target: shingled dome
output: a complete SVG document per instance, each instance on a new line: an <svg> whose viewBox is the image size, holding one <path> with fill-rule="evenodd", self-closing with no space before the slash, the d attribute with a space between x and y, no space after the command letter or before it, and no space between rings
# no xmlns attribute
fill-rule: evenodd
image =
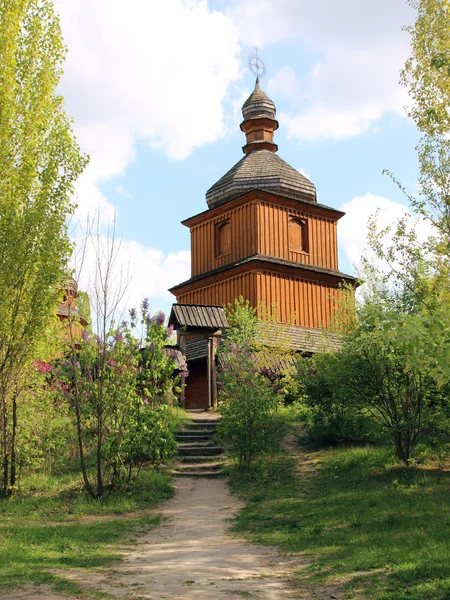
<svg viewBox="0 0 450 600"><path fill-rule="evenodd" d="M316 202L316 188L308 179L271 151L261 149L261 150L247 154L216 183L206 192L206 201L210 209L221 205L252 190L258 189L295 199Z"/></svg>
<svg viewBox="0 0 450 600"><path fill-rule="evenodd" d="M245 121L246 120L257 118L266 118L275 119L276 113L276 108L274 103L260 87L258 78L254 90L252 93L242 106L242 113Z"/></svg>

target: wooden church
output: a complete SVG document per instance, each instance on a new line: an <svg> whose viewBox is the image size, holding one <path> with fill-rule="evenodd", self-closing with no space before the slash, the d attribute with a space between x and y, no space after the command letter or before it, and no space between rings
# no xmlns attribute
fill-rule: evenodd
<svg viewBox="0 0 450 600"><path fill-rule="evenodd" d="M278 156L274 135L279 126L274 103L261 88L257 77L254 91L242 106L243 121L240 126L247 139L243 147L244 157L206 192L208 209L182 222L191 232L191 278L169 290L176 296L177 303L173 306L170 321L177 331L179 344L187 359L190 374L186 381L185 394L185 408L206 408L216 404L216 391L213 364L217 341L227 324L222 307L241 295L259 310L258 315L262 320L276 310L276 318L289 333L291 346L300 351L315 351L322 328L329 324L341 283L355 284L355 278L338 271L337 222L345 213L317 202L316 188L310 181Z"/></svg>

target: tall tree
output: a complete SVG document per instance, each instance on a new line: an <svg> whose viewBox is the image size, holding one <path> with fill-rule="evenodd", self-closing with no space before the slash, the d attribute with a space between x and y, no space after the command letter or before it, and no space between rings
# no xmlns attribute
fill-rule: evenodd
<svg viewBox="0 0 450 600"><path fill-rule="evenodd" d="M59 19L50 0L3 0L0 4L0 309L0 443L2 480L0 486L0 494L6 494L15 481L10 472L11 443L15 438L12 425L21 415L11 416L19 379L31 360L42 336L54 316L71 249L66 227L66 218L74 209L71 199L74 183L86 164L73 134L70 121L64 111L63 98L55 92L62 74L62 66L66 52L62 39Z"/></svg>
<svg viewBox="0 0 450 600"><path fill-rule="evenodd" d="M411 198L413 209L430 219L442 234L447 252L449 251L450 233L450 49L450 4L448 0L407 0L417 12L415 24L406 28L411 36L412 55L407 61L401 75L401 81L408 90L411 102L407 110L409 117L413 119L422 135L417 147L420 171L419 184L419 198Z"/></svg>

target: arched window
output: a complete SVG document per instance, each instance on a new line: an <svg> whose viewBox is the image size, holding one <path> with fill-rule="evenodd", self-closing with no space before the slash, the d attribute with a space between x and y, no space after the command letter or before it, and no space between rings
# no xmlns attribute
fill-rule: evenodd
<svg viewBox="0 0 450 600"><path fill-rule="evenodd" d="M216 257L220 257L229 254L231 251L231 226L229 221L224 221L217 224L216 229Z"/></svg>
<svg viewBox="0 0 450 600"><path fill-rule="evenodd" d="M298 252L309 253L308 224L307 220L295 217L291 217L289 221L289 250L292 252Z"/></svg>

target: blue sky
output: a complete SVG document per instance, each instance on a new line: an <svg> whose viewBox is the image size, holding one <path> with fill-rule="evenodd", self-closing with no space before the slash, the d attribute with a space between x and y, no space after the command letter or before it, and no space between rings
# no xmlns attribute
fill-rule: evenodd
<svg viewBox="0 0 450 600"><path fill-rule="evenodd" d="M280 156L311 179L318 189L318 202L347 211L339 227L341 270L352 273L366 247L366 218L380 208L380 224L388 224L406 211L405 198L382 170L389 169L413 192L417 176L415 146L418 135L402 109L409 102L405 91L398 83L400 70L409 54L409 37L401 28L414 20L414 14L403 0L314 0L163 0L128 0L126 6L119 0L56 0L69 53L61 86L82 149L91 155L91 163L77 185L78 219L98 210L103 228L117 214L117 228L122 238L121 258L130 263L133 274L126 302L133 304L148 295L153 309L169 310L172 298L167 288L190 277L189 232L179 221L206 209L205 191L242 157L244 137L239 128L242 105L255 83L246 63L257 44L268 68L262 86L276 104L280 128L275 134ZM82 287L88 285L90 263L79 276Z"/></svg>

